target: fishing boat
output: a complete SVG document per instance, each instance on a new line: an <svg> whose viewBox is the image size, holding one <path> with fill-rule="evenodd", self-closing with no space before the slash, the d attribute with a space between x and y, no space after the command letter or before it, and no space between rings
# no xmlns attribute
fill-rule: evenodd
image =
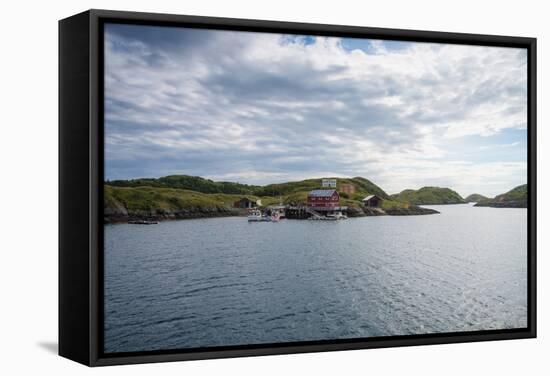
<svg viewBox="0 0 550 376"><path fill-rule="evenodd" d="M247 217L248 221L251 222L279 222L280 218L280 214L277 212L275 212L270 215L262 214L260 210L255 209L250 211Z"/></svg>
<svg viewBox="0 0 550 376"><path fill-rule="evenodd" d="M255 209L255 210L250 211L247 217L249 222L271 222L271 216L263 215L260 210Z"/></svg>
<svg viewBox="0 0 550 376"><path fill-rule="evenodd" d="M260 210L250 210L247 217L249 222L258 222L262 221L262 217L263 218L261 213Z"/></svg>

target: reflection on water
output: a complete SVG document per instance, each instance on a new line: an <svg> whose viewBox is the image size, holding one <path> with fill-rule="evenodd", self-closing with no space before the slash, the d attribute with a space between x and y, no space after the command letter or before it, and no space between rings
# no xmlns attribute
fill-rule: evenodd
<svg viewBox="0 0 550 376"><path fill-rule="evenodd" d="M527 322L527 211L523 209L476 208L469 205L434 206L441 215L393 217L367 217L335 222L286 220L278 223L249 223L242 217L173 221L148 226L122 224L105 226L105 352L118 352L365 337L525 327Z"/></svg>

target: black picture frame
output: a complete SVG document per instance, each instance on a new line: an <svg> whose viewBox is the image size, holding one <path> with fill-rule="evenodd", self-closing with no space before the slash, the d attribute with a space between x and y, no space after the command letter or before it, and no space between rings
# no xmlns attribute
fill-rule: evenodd
<svg viewBox="0 0 550 376"><path fill-rule="evenodd" d="M59 355L90 366L265 355L453 343L528 338L536 338L536 38L391 29L206 17L99 10L90 10L59 21ZM393 40L525 48L528 52L528 277L528 326L524 329L497 330L320 341L220 347L178 350L107 354L103 353L103 254L102 250L103 228L102 213L103 205L103 26L105 22L156 25L184 26L198 28L317 35L357 37Z"/></svg>

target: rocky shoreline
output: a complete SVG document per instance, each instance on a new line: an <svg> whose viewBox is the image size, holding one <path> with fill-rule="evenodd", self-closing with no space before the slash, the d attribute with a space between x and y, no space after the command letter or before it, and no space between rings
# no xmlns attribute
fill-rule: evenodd
<svg viewBox="0 0 550 376"><path fill-rule="evenodd" d="M157 221L224 217L247 216L247 209L242 209L219 207L201 207L178 210L176 211L159 209L130 211L121 205L114 208L108 207L104 207L104 224L125 223L136 221ZM440 214L436 210L418 207L412 207L407 209L401 208L387 209L362 207L364 208L350 207L347 212L348 217L353 218L371 216L383 216L387 215L394 216L419 215Z"/></svg>
<svg viewBox="0 0 550 376"><path fill-rule="evenodd" d="M414 206L407 208L394 208L390 209L372 208L367 207L357 208L348 208L348 217L352 218L354 217L377 216L382 216L386 215L393 216L421 215L438 214L440 213L435 210Z"/></svg>
<svg viewBox="0 0 550 376"><path fill-rule="evenodd" d="M148 211L129 211L124 208L117 208L117 210L113 210L112 208L104 208L104 224L125 223L132 221L141 221L139 220L152 221L177 220L186 219L214 218L219 217L245 216L247 214L245 209L219 208L196 208L184 209L176 211L159 209L156 209Z"/></svg>
<svg viewBox="0 0 550 376"><path fill-rule="evenodd" d="M436 210L432 209L419 207L414 207L416 208L411 208L407 209L399 208L390 209L386 210L386 211L388 215L396 216L419 215L441 214L440 213L440 212Z"/></svg>
<svg viewBox="0 0 550 376"><path fill-rule="evenodd" d="M476 207L483 207L504 208L527 208L527 201L525 200L513 201L495 201L489 200L485 202L479 202L474 205Z"/></svg>

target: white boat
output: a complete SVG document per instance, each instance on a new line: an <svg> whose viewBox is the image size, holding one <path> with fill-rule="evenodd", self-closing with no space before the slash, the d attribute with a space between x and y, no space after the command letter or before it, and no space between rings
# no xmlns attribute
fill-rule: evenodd
<svg viewBox="0 0 550 376"><path fill-rule="evenodd" d="M247 217L249 222L258 222L263 221L263 217L264 218L261 213L260 210L254 210L250 211Z"/></svg>
<svg viewBox="0 0 550 376"><path fill-rule="evenodd" d="M347 219L348 217L341 212L337 212L333 214L328 214L327 217L334 218L336 220Z"/></svg>
<svg viewBox="0 0 550 376"><path fill-rule="evenodd" d="M128 221L129 224L133 224L148 225L158 224L159 223L158 221L148 220L132 220Z"/></svg>
<svg viewBox="0 0 550 376"><path fill-rule="evenodd" d="M278 215L273 215L269 216L267 215L263 215L260 210L254 210L250 211L247 217L249 222L278 222L280 218Z"/></svg>

